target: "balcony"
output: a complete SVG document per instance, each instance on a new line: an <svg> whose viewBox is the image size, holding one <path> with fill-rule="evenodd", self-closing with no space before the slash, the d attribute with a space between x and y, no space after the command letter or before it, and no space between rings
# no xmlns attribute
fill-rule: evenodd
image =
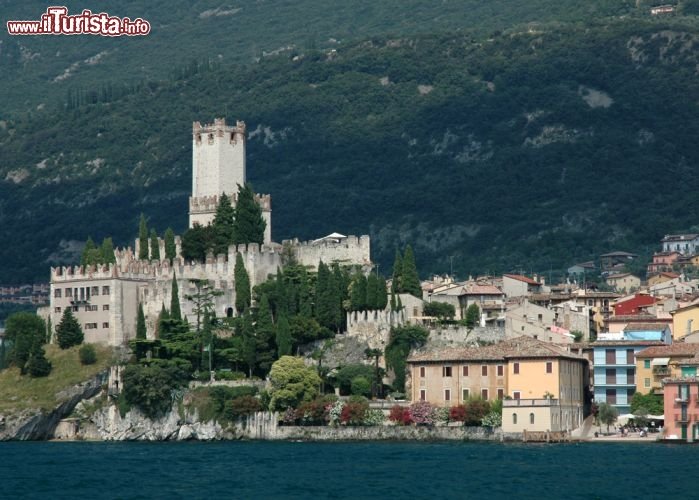
<svg viewBox="0 0 699 500"><path fill-rule="evenodd" d="M503 407L542 407L559 406L561 402L557 399L543 399L507 399L503 400Z"/></svg>
<svg viewBox="0 0 699 500"><path fill-rule="evenodd" d="M653 375L656 377L669 377L671 374L671 370L667 367L663 366L661 367L654 367L653 370Z"/></svg>

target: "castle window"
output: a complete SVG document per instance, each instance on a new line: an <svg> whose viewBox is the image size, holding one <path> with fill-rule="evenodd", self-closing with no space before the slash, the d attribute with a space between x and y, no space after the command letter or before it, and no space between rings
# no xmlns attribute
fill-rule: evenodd
<svg viewBox="0 0 699 500"><path fill-rule="evenodd" d="M58 289L58 288L54 290L54 297L57 298L61 298L62 294L62 293L61 289Z"/></svg>
<svg viewBox="0 0 699 500"><path fill-rule="evenodd" d="M232 307L228 307L226 311L226 317L231 318L233 317L233 309Z"/></svg>
<svg viewBox="0 0 699 500"><path fill-rule="evenodd" d="M109 328L109 323L107 322L103 322L102 324L102 328Z"/></svg>
<svg viewBox="0 0 699 500"><path fill-rule="evenodd" d="M108 286L103 286L102 289L102 295L110 295L110 287Z"/></svg>
<svg viewBox="0 0 699 500"><path fill-rule="evenodd" d="M105 304L102 306L102 310L104 311L108 311L110 307L109 304Z"/></svg>
<svg viewBox="0 0 699 500"><path fill-rule="evenodd" d="M98 296L99 294L99 286L94 286L92 287L91 288L91 294L94 296Z"/></svg>
<svg viewBox="0 0 699 500"><path fill-rule="evenodd" d="M209 133L208 136L208 142L209 144L213 144L214 140L214 135L213 133Z"/></svg>

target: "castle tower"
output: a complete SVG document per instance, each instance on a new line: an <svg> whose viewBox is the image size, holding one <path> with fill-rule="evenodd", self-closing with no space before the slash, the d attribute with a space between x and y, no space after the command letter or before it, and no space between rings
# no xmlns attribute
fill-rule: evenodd
<svg viewBox="0 0 699 500"><path fill-rule="evenodd" d="M246 184L246 127L244 122L238 120L235 126L227 126L224 118L216 118L213 124L193 123L192 192L189 202L189 228L196 223L205 226L213 221L220 195L224 193L230 197L232 203L235 204L239 185ZM265 243L271 242L271 200L269 195L257 195L267 226L265 233Z"/></svg>

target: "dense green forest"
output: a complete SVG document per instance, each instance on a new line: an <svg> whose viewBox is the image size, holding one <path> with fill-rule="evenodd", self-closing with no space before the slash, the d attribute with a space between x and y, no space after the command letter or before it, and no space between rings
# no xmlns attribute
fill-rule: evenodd
<svg viewBox="0 0 699 500"><path fill-rule="evenodd" d="M185 230L191 176L191 122L222 116L248 124L248 177L257 191L273 195L273 239L318 237L333 231L372 235L372 256L388 271L396 248L411 243L422 271L445 272L452 266L460 277L476 272L549 271L616 249L651 254L664 233L690 229L697 224L697 210L692 193L697 184L697 78L699 28L693 15L652 18L634 2L547 2L526 2L401 2L415 7L400 15L393 2L357 2L345 5L338 2L290 2L258 2L230 15L202 17L195 13L220 7L211 2L195 2L186 31L179 2L167 9L159 2L143 3L142 17L173 16L158 22L148 40L117 40L103 64L85 65L71 77L49 85L59 62L21 61L21 46L42 53L60 46L60 59L92 55L113 41L89 37L4 40L0 53L2 118L0 122L0 234L4 241L0 282L46 280L48 264L79 261L80 245L89 233L96 240L113 235L115 245L132 244L142 211L153 227ZM27 3L17 8L16 18L38 18L42 8ZM134 16L138 1L125 10L104 2L110 14ZM254 22L269 40L255 46ZM692 14L693 3L681 2L682 14ZM119 63L144 72L117 71ZM295 15L307 7L315 16ZM266 54L281 46L290 48L273 55Z"/></svg>

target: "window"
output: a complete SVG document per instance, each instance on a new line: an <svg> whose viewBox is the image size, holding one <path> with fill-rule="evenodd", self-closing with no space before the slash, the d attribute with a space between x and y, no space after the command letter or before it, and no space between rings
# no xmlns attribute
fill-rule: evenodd
<svg viewBox="0 0 699 500"><path fill-rule="evenodd" d="M482 365L482 370L481 368L482 376L488 376L488 366L486 365Z"/></svg>
<svg viewBox="0 0 699 500"><path fill-rule="evenodd" d="M99 294L99 286L94 286L92 287L91 288L91 292L93 296L98 296Z"/></svg>
<svg viewBox="0 0 699 500"><path fill-rule="evenodd" d="M103 286L102 289L102 295L110 295L110 287L108 286Z"/></svg>
<svg viewBox="0 0 699 500"><path fill-rule="evenodd" d="M504 369L503 365L497 365L497 375L498 377L502 377L504 374Z"/></svg>
<svg viewBox="0 0 699 500"><path fill-rule="evenodd" d="M633 349L627 349L626 352L626 364L631 364L631 365L635 364L635 360L634 351Z"/></svg>
<svg viewBox="0 0 699 500"><path fill-rule="evenodd" d="M635 369L627 369L627 384L635 384Z"/></svg>
<svg viewBox="0 0 699 500"><path fill-rule="evenodd" d="M515 413L513 413L512 418L513 416L512 421L513 419L513 425L516 425L517 423L517 414Z"/></svg>
<svg viewBox="0 0 699 500"><path fill-rule="evenodd" d="M102 324L102 328L109 328L109 323L107 322L103 322Z"/></svg>
<svg viewBox="0 0 699 500"><path fill-rule="evenodd" d="M450 401L451 394L450 393L450 389L445 389L444 392L444 400L446 401Z"/></svg>
<svg viewBox="0 0 699 500"><path fill-rule="evenodd" d="M535 417L534 413L530 413L529 418L530 416L530 424L532 424L533 425L535 421Z"/></svg>
<svg viewBox="0 0 699 500"><path fill-rule="evenodd" d="M74 312L78 312L79 307L77 306L72 306L73 313Z"/></svg>
<svg viewBox="0 0 699 500"><path fill-rule="evenodd" d="M519 391L513 391L513 399L518 400L521 398L521 392Z"/></svg>
<svg viewBox="0 0 699 500"><path fill-rule="evenodd" d="M488 389L482 389L481 392L481 396L483 400L487 400L488 398Z"/></svg>
<svg viewBox="0 0 699 500"><path fill-rule="evenodd" d="M616 389L607 389L606 392L606 401L608 404L615 405L616 403Z"/></svg>
<svg viewBox="0 0 699 500"><path fill-rule="evenodd" d="M646 359L645 361L644 359L644 368L646 369L650 369L651 367L651 361L650 359Z"/></svg>
<svg viewBox="0 0 699 500"><path fill-rule="evenodd" d="M102 306L102 310L104 311L108 311L110 307L109 304L105 304Z"/></svg>
<svg viewBox="0 0 699 500"><path fill-rule="evenodd" d="M420 389L420 399L421 401L425 401L426 399L426 390L422 389L421 391Z"/></svg>
<svg viewBox="0 0 699 500"><path fill-rule="evenodd" d="M86 323L84 329L87 330L92 329L96 329L97 327L97 323Z"/></svg>
<svg viewBox="0 0 699 500"><path fill-rule="evenodd" d="M606 369L606 384L616 384L616 369Z"/></svg>
<svg viewBox="0 0 699 500"><path fill-rule="evenodd" d="M452 367L450 366L443 366L442 372L442 376L445 377L452 377Z"/></svg>
<svg viewBox="0 0 699 500"><path fill-rule="evenodd" d="M66 292L65 295L67 297L72 297L72 289L70 288L68 288L64 291Z"/></svg>
<svg viewBox="0 0 699 500"><path fill-rule="evenodd" d="M55 307L54 311L57 313L60 313L61 311L61 307Z"/></svg>
<svg viewBox="0 0 699 500"><path fill-rule="evenodd" d="M469 375L469 367L466 365L462 367L462 374L464 377L468 377Z"/></svg>
<svg viewBox="0 0 699 500"><path fill-rule="evenodd" d="M420 369L420 377L423 378L425 377L425 371L426 371L424 366L421 366Z"/></svg>
<svg viewBox="0 0 699 500"><path fill-rule="evenodd" d="M627 390L627 396L629 402L635 393L636 391L636 389L634 388L630 388L628 389Z"/></svg>
<svg viewBox="0 0 699 500"><path fill-rule="evenodd" d="M645 388L649 388L651 387L651 383L650 378L645 378L644 381L644 386Z"/></svg>
<svg viewBox="0 0 699 500"><path fill-rule="evenodd" d="M515 362L513 365L513 370L514 374L519 374L519 370L520 366L518 362Z"/></svg>
<svg viewBox="0 0 699 500"><path fill-rule="evenodd" d="M539 322L543 321L543 316L542 314L538 314L538 320Z"/></svg>
<svg viewBox="0 0 699 500"><path fill-rule="evenodd" d="M552 374L552 362L548 361L550 362L546 362L546 373L550 374L551 372Z"/></svg>
<svg viewBox="0 0 699 500"><path fill-rule="evenodd" d="M504 389L502 388L498 388L497 391L497 396L498 400L503 400L504 398Z"/></svg>
<svg viewBox="0 0 699 500"><path fill-rule="evenodd" d="M62 294L62 293L61 289L58 289L58 288L54 290L54 297L57 298L61 298Z"/></svg>
<svg viewBox="0 0 699 500"><path fill-rule="evenodd" d="M606 364L611 365L609 364L613 365L616 364L616 351L613 349L606 349L605 352L605 358Z"/></svg>
<svg viewBox="0 0 699 500"><path fill-rule="evenodd" d="M469 389L463 389L462 392L462 400L464 401L468 400L470 396L470 392Z"/></svg>

